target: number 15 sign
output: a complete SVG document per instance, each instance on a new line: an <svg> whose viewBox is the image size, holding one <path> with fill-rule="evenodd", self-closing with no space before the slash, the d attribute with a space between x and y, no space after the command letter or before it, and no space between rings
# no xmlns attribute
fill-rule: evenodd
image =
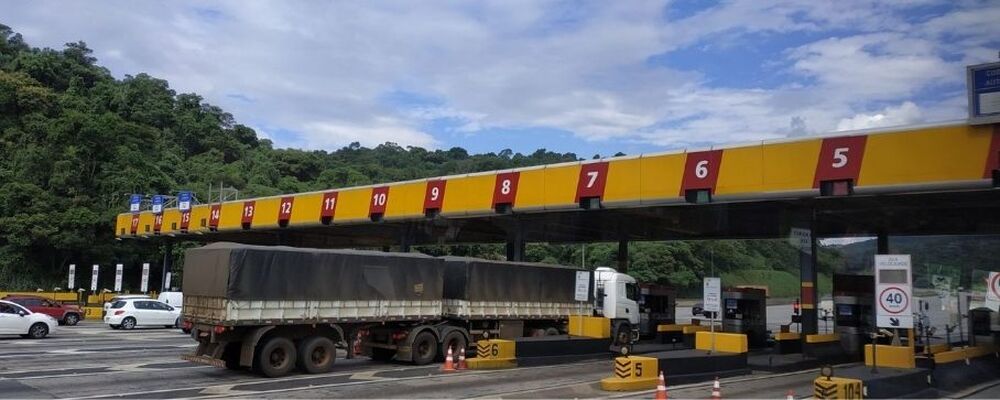
<svg viewBox="0 0 1000 400"><path fill-rule="evenodd" d="M911 262L910 255L875 255L875 276L876 280L875 299L877 326L881 328L913 328Z"/></svg>

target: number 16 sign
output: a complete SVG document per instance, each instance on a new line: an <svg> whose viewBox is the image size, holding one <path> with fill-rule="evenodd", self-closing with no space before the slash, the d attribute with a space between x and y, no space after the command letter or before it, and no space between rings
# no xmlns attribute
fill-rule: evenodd
<svg viewBox="0 0 1000 400"><path fill-rule="evenodd" d="M876 284L875 297L877 326L881 328L913 328L912 302L911 255L875 255Z"/></svg>

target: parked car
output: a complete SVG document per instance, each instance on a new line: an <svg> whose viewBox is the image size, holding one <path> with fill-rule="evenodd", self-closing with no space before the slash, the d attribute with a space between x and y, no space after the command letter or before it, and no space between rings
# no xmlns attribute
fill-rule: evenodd
<svg viewBox="0 0 1000 400"><path fill-rule="evenodd" d="M106 315L109 309L113 303L120 300L133 299L150 299L149 295L139 294L133 295L120 295L113 297L110 301L103 303L103 314Z"/></svg>
<svg viewBox="0 0 1000 400"><path fill-rule="evenodd" d="M16 303L4 300L0 300L0 335L19 335L26 338L40 339L55 331L58 324L56 319L47 314L39 313L33 313L28 309Z"/></svg>
<svg viewBox="0 0 1000 400"><path fill-rule="evenodd" d="M138 326L163 326L167 328L180 327L180 310L160 301L148 299L124 299L112 303L103 321L113 329L121 329L130 330Z"/></svg>
<svg viewBox="0 0 1000 400"><path fill-rule="evenodd" d="M692 312L691 310L692 317L703 317L712 319L717 317L717 313L713 312L705 311L703 308L703 303L699 302L692 306Z"/></svg>
<svg viewBox="0 0 1000 400"><path fill-rule="evenodd" d="M58 325L77 325L78 322L83 319L85 314L81 308L76 305L64 304L41 296L23 295L8 295L2 299L19 304L34 313L39 313L51 316L58 321Z"/></svg>

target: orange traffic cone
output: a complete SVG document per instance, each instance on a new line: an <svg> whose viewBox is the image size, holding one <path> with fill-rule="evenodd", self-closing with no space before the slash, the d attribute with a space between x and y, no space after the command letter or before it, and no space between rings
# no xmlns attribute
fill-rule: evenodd
<svg viewBox="0 0 1000 400"><path fill-rule="evenodd" d="M789 390L787 393L786 398L786 400L793 400L795 399L793 390Z"/></svg>
<svg viewBox="0 0 1000 400"><path fill-rule="evenodd" d="M716 376L713 386L712 390L711 399L716 400L722 399L721 398L720 383L717 376Z"/></svg>
<svg viewBox="0 0 1000 400"><path fill-rule="evenodd" d="M362 354L361 341L361 334L357 334L355 340L353 344L353 351L355 356L361 355Z"/></svg>
<svg viewBox="0 0 1000 400"><path fill-rule="evenodd" d="M659 376L657 388L654 400L668 400L668 396L665 383L665 379L662 371L660 371Z"/></svg>
<svg viewBox="0 0 1000 400"><path fill-rule="evenodd" d="M459 348L459 355L457 369L462 370L468 369L468 366L466 361L465 352L465 348L461 348L460 350Z"/></svg>
<svg viewBox="0 0 1000 400"><path fill-rule="evenodd" d="M449 347L442 370L444 372L456 372L454 365L454 358L451 347Z"/></svg>

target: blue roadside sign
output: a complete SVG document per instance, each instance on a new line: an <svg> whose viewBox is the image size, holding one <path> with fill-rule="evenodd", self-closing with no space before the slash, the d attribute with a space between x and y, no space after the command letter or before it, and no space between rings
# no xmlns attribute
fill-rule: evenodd
<svg viewBox="0 0 1000 400"><path fill-rule="evenodd" d="M161 195L154 195L152 198L152 212L156 214L162 213L163 209L164 197Z"/></svg>
<svg viewBox="0 0 1000 400"><path fill-rule="evenodd" d="M190 210L191 206L192 197L191 192L187 191L183 191L178 193L178 207L180 211L186 211Z"/></svg>
<svg viewBox="0 0 1000 400"><path fill-rule="evenodd" d="M967 77L969 100L969 123L974 124L982 124L1000 122L1000 62L976 65L967 67Z"/></svg>
<svg viewBox="0 0 1000 400"><path fill-rule="evenodd" d="M140 207L142 196L139 194L132 194L130 198L130 212L138 212L140 211Z"/></svg>

